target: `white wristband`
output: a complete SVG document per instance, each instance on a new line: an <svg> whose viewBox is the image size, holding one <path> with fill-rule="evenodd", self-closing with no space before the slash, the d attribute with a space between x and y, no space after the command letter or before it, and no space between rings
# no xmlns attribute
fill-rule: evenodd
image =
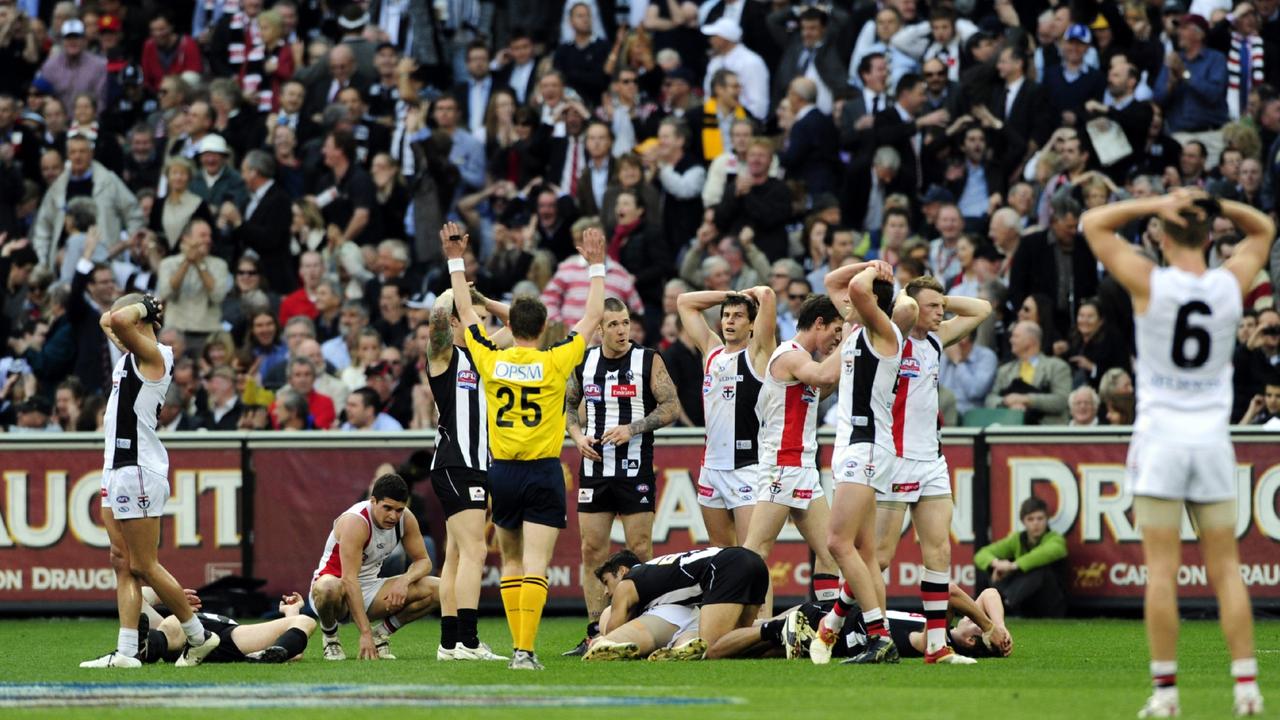
<svg viewBox="0 0 1280 720"><path fill-rule="evenodd" d="M588 270L589 278L602 278L606 277L606 266L602 263L598 264L594 264L590 265Z"/></svg>
<svg viewBox="0 0 1280 720"><path fill-rule="evenodd" d="M451 274L457 272L465 272L466 267L465 260L460 258L449 259L447 265L448 269Z"/></svg>

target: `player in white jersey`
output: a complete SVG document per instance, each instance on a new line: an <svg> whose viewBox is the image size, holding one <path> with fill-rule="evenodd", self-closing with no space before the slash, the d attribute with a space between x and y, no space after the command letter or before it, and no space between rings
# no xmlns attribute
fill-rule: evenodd
<svg viewBox="0 0 1280 720"><path fill-rule="evenodd" d="M349 620L359 628L359 659L395 659L389 648L389 636L404 625L423 616L437 604L439 580L428 576L432 567L416 517L407 511L409 488L399 475L389 473L376 478L368 499L351 506L336 519L313 579L309 594L319 619L324 640L323 654L326 660L345 660L345 655L337 634L339 623ZM411 564L403 574L389 578L378 578L383 562L401 545ZM370 622L376 620L384 620L376 628Z"/></svg>
<svg viewBox="0 0 1280 720"><path fill-rule="evenodd" d="M1220 622L1232 660L1236 716L1262 715L1264 705L1258 688L1250 600L1240 575L1234 524L1236 515L1235 457L1229 434L1235 333L1242 311L1242 297L1267 261L1276 230L1270 218L1252 207L1236 202L1212 200L1201 191L1178 190L1168 195L1110 204L1087 212L1081 220L1088 246L1111 275L1131 294L1136 321L1137 369L1136 376L1137 416L1126 465L1126 491L1134 497L1134 513L1142 534L1147 577L1144 605L1154 690L1138 717L1173 717L1179 715L1176 654L1178 632L1177 573L1181 559L1180 529L1185 507L1198 529L1200 551L1217 598ZM1215 215L1231 220L1246 237L1220 269L1207 270L1204 251ZM1151 215L1160 218L1160 247L1168 267L1158 267L1117 233L1120 228Z"/></svg>
<svg viewBox="0 0 1280 720"><path fill-rule="evenodd" d="M828 536L828 548L846 578L832 611L819 623L815 640L810 644L810 656L816 664L827 664L845 617L855 601L864 609L863 618L870 637L866 651L849 661L857 663L897 662L897 653L885 627L872 574L879 571L870 566L859 549L875 545L875 470L879 457L874 453L876 437L891 431L890 411L902 348L902 328L914 325L917 311L914 301L902 293L894 303L891 267L886 263L877 261L840 268L828 274L824 282L829 296L848 321L861 323L848 329L841 351L837 438L832 463L836 482Z"/></svg>
<svg viewBox="0 0 1280 720"><path fill-rule="evenodd" d="M776 347L776 299L772 288L760 286L742 292L702 291L681 294L676 302L681 322L702 355L704 366L703 398L706 429L706 448L698 480L699 503L711 546L730 547L745 542L751 511L757 497L759 400L762 378L770 356ZM719 305L723 339L709 327L703 311Z"/></svg>
<svg viewBox="0 0 1280 720"><path fill-rule="evenodd" d="M113 564L119 563L154 590L177 617L188 640L177 666L197 665L219 645L219 637L207 632L190 606L182 587L157 560L160 523L169 494L167 453L156 434L157 415L169 386L173 364L173 349L157 342L156 333L163 323L163 306L153 297L133 293L118 299L99 321L105 335L125 353L113 368L112 387L104 417L105 444L102 499L103 517L112 540ZM140 589L135 582L118 594L118 610L121 626L115 651L94 660L81 663L81 667L104 668L140 668L138 619L142 604Z"/></svg>
<svg viewBox="0 0 1280 720"><path fill-rule="evenodd" d="M789 516L814 553L813 577L819 601L834 600L838 589L837 568L825 544L830 507L823 495L817 465L818 403L839 382L840 356L837 350L841 336L842 316L828 296L811 294L803 303L797 318L797 333L794 338L779 345L767 363L760 404L758 495L748 529L745 545L766 560L780 532ZM762 612L772 616L771 594ZM813 359L815 352L826 357L820 364Z"/></svg>
<svg viewBox="0 0 1280 720"><path fill-rule="evenodd" d="M968 664L974 660L954 652L946 642L951 539L950 532L953 509L950 474L941 450L939 430L938 377L943 349L971 334L992 311L986 300L961 296L948 296L938 279L926 275L910 281L903 290L918 306L917 320L904 341L892 411L892 434L877 435L876 442L883 451L876 466L877 509L876 514L877 541L874 548L863 548L868 564L883 571L890 565L902 532L904 515L908 507L919 539L924 567L919 588L927 625L925 663ZM877 571L874 575L881 611L887 611L883 576ZM954 316L944 321L947 312Z"/></svg>

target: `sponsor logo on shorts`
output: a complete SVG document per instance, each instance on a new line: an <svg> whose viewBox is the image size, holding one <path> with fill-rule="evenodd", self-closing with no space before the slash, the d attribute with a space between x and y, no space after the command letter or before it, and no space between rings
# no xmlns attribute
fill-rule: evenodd
<svg viewBox="0 0 1280 720"><path fill-rule="evenodd" d="M478 502L486 500L486 492L484 488L480 487L471 487L469 490L471 500Z"/></svg>
<svg viewBox="0 0 1280 720"><path fill-rule="evenodd" d="M120 504L125 504L129 503L129 497L124 495L116 497L116 502ZM103 494L105 495L106 491L102 490Z"/></svg>
<svg viewBox="0 0 1280 720"><path fill-rule="evenodd" d="M843 466L843 472L846 477L854 475L859 465L858 461L854 459L850 459L845 462Z"/></svg>
<svg viewBox="0 0 1280 720"><path fill-rule="evenodd" d="M715 493L713 489L707 486L700 484L699 483L697 487L699 496L704 497L713 497Z"/></svg>
<svg viewBox="0 0 1280 720"><path fill-rule="evenodd" d="M782 491L782 485L780 480L773 480L770 485L769 489L771 494L776 495L780 494Z"/></svg>
<svg viewBox="0 0 1280 720"><path fill-rule="evenodd" d="M752 492L752 487L744 485L738 488L738 494L745 496L749 496Z"/></svg>
<svg viewBox="0 0 1280 720"><path fill-rule="evenodd" d="M115 513L128 513L130 509L128 505L123 505L116 508Z"/></svg>
<svg viewBox="0 0 1280 720"><path fill-rule="evenodd" d="M544 378L544 371L542 363L520 364L500 361L495 364L493 374L495 378L517 382L541 382Z"/></svg>
<svg viewBox="0 0 1280 720"><path fill-rule="evenodd" d="M477 373L471 370L459 370L456 377L458 387L465 390L469 390L473 391L478 389L479 381L479 377Z"/></svg>
<svg viewBox="0 0 1280 720"><path fill-rule="evenodd" d="M907 483L892 483L890 491L893 493L908 493L920 491L920 482L909 482Z"/></svg>
<svg viewBox="0 0 1280 720"><path fill-rule="evenodd" d="M810 489L794 489L791 496L795 499L806 500L811 500L813 496L813 491Z"/></svg>
<svg viewBox="0 0 1280 720"><path fill-rule="evenodd" d="M636 491L640 493L648 493L651 488L648 484L642 483L636 485Z"/></svg>
<svg viewBox="0 0 1280 720"><path fill-rule="evenodd" d="M916 378L920 376L921 372L921 366L919 360L913 357L907 357L901 359L899 371L899 377L912 378Z"/></svg>
<svg viewBox="0 0 1280 720"><path fill-rule="evenodd" d="M634 385L627 384L625 385L614 385L611 389L611 396L617 398L633 398L637 396L637 387Z"/></svg>
<svg viewBox="0 0 1280 720"><path fill-rule="evenodd" d="M594 493L594 489L586 488L579 488L578 501L584 503L589 503L593 501Z"/></svg>
<svg viewBox="0 0 1280 720"><path fill-rule="evenodd" d="M875 466L871 463L867 463L864 467L864 473L866 477L870 478L874 477L875 473Z"/></svg>
<svg viewBox="0 0 1280 720"><path fill-rule="evenodd" d="M150 507L151 503L147 495L139 495L136 500L138 507L144 510Z"/></svg>
<svg viewBox="0 0 1280 720"><path fill-rule="evenodd" d="M586 384L583 389L585 399L590 402L601 402L603 394L601 386L597 384L592 383L590 384Z"/></svg>

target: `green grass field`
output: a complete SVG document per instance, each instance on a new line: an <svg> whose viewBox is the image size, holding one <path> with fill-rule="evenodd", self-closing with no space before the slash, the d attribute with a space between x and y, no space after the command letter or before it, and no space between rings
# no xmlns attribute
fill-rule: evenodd
<svg viewBox="0 0 1280 720"><path fill-rule="evenodd" d="M587 663L557 655L578 641L583 623L575 618L552 618L544 622L539 640L546 672L512 672L500 664L439 663L434 660L439 624L430 617L401 631L392 639L397 661L327 663L321 659L319 638L314 638L303 661L284 666L210 665L185 670L163 665L130 671L80 670L77 663L109 648L115 639L114 623L106 620L29 620L0 622L0 718L118 718L129 717L247 719L252 718L349 718L360 712L429 713L470 718L699 718L927 718L931 720L1013 718L1132 718L1148 694L1143 626L1134 620L1010 621L1016 652L1008 659L983 661L976 667L925 667L919 659L882 667L813 666L806 661L762 660L667 664L645 663ZM1184 622L1179 676L1184 718L1230 718L1231 692L1225 652L1215 622ZM1280 622L1268 621L1257 626L1261 682L1276 710L1280 695ZM39 691L50 701L84 701L89 691L98 691L92 706L31 708L15 704L15 697ZM174 687L162 705L130 693L178 683L196 687ZM493 640L508 637L504 621L493 618L482 621L481 636ZM355 633L349 626L343 636L350 656L355 654Z"/></svg>

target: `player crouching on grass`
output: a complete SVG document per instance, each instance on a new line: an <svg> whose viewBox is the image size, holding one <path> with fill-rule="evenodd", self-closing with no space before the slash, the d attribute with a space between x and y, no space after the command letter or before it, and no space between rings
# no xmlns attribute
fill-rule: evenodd
<svg viewBox="0 0 1280 720"><path fill-rule="evenodd" d="M759 613L769 586L768 568L759 554L742 547L717 548L713 547L664 556L642 563L629 550L616 553L595 572L612 599L606 624L602 615L601 636L591 643L583 660L639 658L642 645L632 639L654 624L644 620L621 632L626 625L645 615L675 627L672 638L683 628L691 627L689 617L658 610L674 603L699 610L697 635L672 646L655 651L649 656L651 660L683 660L712 659L723 657L720 641L733 630L750 626ZM654 646L667 629L659 626L663 634L653 633Z"/></svg>
<svg viewBox="0 0 1280 720"><path fill-rule="evenodd" d="M279 663L300 659L316 626L315 619L300 613L304 605L302 595L291 593L282 597L278 607L284 617L261 623L241 625L229 617L207 613L198 613L206 629L220 637L220 645L202 662L209 663L244 662ZM156 623L156 628L150 630L140 649L139 658L144 663L176 660L180 655L186 641L176 616L161 617L151 605L156 599L150 588L144 587L142 591L144 599L143 612ZM199 608L199 599L189 595L195 608Z"/></svg>
<svg viewBox="0 0 1280 720"><path fill-rule="evenodd" d="M438 578L428 577L432 567L416 517L406 509L410 490L401 476L389 472L375 480L370 499L354 504L336 519L311 585L310 598L319 617L324 641L324 659L343 660L347 658L338 637L338 624L349 620L355 623L360 632L359 659L396 659L389 649L389 636L404 625L425 615L438 604ZM403 574L389 578L378 577L384 561L401 545L411 564ZM384 621L375 627L370 623L377 620Z"/></svg>

